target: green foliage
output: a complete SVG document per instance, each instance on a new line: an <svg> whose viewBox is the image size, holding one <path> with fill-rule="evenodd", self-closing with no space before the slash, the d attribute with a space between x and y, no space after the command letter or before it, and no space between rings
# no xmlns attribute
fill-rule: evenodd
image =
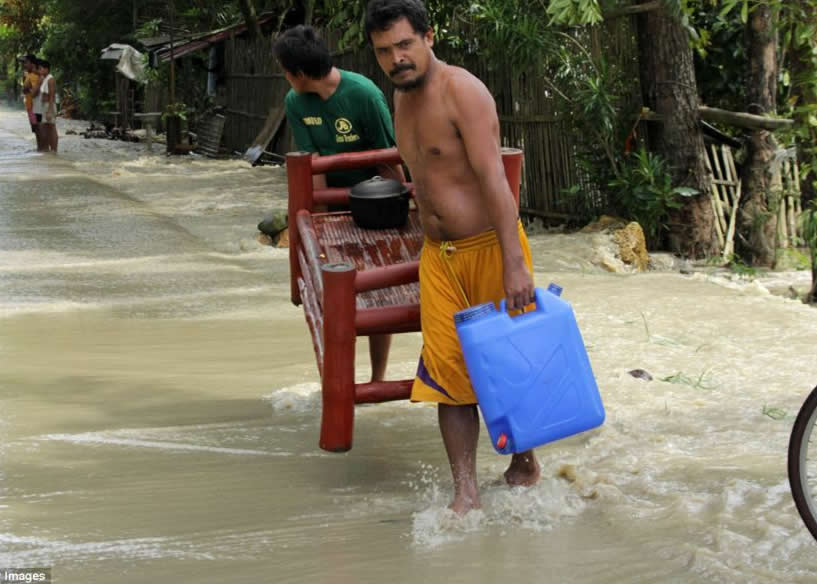
<svg viewBox="0 0 817 586"><path fill-rule="evenodd" d="M602 192L609 191L610 182L619 177L628 141L632 142L635 118L630 116L638 109L638 85L632 83L631 74L617 66L610 65L604 57L594 58L588 49L590 38L587 28L555 33L560 41L552 59L555 64L550 80L554 94L560 98L559 110L571 135L583 138L575 141L576 164L585 183ZM563 195L570 197L582 194L587 186L583 185L564 190ZM620 215L622 211L618 201L610 198L614 211ZM586 206L585 215L589 217L598 211ZM589 200L584 196L576 200L586 205Z"/></svg>
<svg viewBox="0 0 817 586"><path fill-rule="evenodd" d="M755 267L748 265L744 262L739 257L732 255L729 260L727 267L739 276L753 278L758 275L758 271Z"/></svg>
<svg viewBox="0 0 817 586"><path fill-rule="evenodd" d="M583 176L607 195L614 213L640 222L650 246L659 244L670 213L683 205L684 199L696 194L697 190L672 185L672 170L662 158L647 152L643 146L638 147L637 129L640 100L638 85L633 83L633 71L625 71L619 64L611 65L604 56L594 55L589 50L588 27L558 32L559 46L556 57L558 65L553 81L553 89L565 102L565 119L570 121L572 135L586 138L577 144L577 162ZM609 3L603 6L596 2L577 2L562 0L549 3L552 21L570 25L579 25L585 22L600 22L603 11L622 6ZM685 19L686 2L667 2L673 13ZM566 197L582 193L581 187L574 186L562 192ZM612 27L616 21L610 21L598 26ZM628 154L632 147L638 149L637 153Z"/></svg>
<svg viewBox="0 0 817 586"><path fill-rule="evenodd" d="M812 281L813 286L807 297L807 302L813 303L817 303L817 200L812 200L803 212L800 219L803 232L803 237L810 254L811 262Z"/></svg>
<svg viewBox="0 0 817 586"><path fill-rule="evenodd" d="M804 182L810 182L812 190L816 189L815 179L817 175L817 24L813 15L817 12L817 0L797 0L786 4L781 14L781 41L783 53L789 57L781 63L781 96L778 101L782 108L781 114L795 119L795 124L781 139L787 143L797 143L801 175Z"/></svg>
<svg viewBox="0 0 817 586"><path fill-rule="evenodd" d="M454 0L426 0L424 1L435 36L435 43L458 47L486 47L477 38L471 29L474 19L473 15L483 10L483 6L480 2L465 3ZM354 49L366 45L368 41L365 36L365 13L368 0L324 0L316 5L316 23L325 24L327 28L343 32L338 44L340 50ZM487 0L488 4L499 5L522 2L533 6L538 0Z"/></svg>
<svg viewBox="0 0 817 586"><path fill-rule="evenodd" d="M701 42L697 44L696 74L703 101L709 105L735 110L745 110L747 106L745 84L742 74L748 66L745 30L752 12L762 5L770 8L777 24L778 54L778 115L795 119L793 127L776 133L779 142L783 144L797 143L801 175L807 189L817 190L817 19L817 0L689 0L693 23L701 32Z"/></svg>
<svg viewBox="0 0 817 586"><path fill-rule="evenodd" d="M775 407L771 407L764 405L762 409L762 414L774 420L783 420L787 415L787 411L783 409Z"/></svg>
<svg viewBox="0 0 817 586"><path fill-rule="evenodd" d="M364 32L364 25L366 2L362 0L351 1L347 0L324 0L324 11L326 15L326 24L331 29L344 31L339 43L339 48L343 50L348 48L363 47L367 42Z"/></svg>
<svg viewBox="0 0 817 586"><path fill-rule="evenodd" d="M677 187L672 185L671 169L664 159L659 155L648 152L643 147L626 159L620 169L619 175L607 183L614 195L616 203L626 216L639 222L644 230L648 240L655 242L671 212L683 206L683 199L698 194L697 190L686 187Z"/></svg>
<svg viewBox="0 0 817 586"><path fill-rule="evenodd" d="M814 281L817 282L817 200L812 200L802 213L800 219L804 241L806 246L810 253L812 270L814 274Z"/></svg>
<svg viewBox="0 0 817 586"><path fill-rule="evenodd" d="M722 16L715 8L713 0L690 0L690 13L691 23L698 32L698 40L693 43L697 83L704 103L710 106L736 111L742 111L746 108L744 72L748 66L748 58L746 52L744 25L736 11Z"/></svg>
<svg viewBox="0 0 817 586"><path fill-rule="evenodd" d="M810 255L808 251L804 252L800 249L794 248L781 248L777 250L775 266L775 270L810 270L811 264Z"/></svg>
<svg viewBox="0 0 817 586"><path fill-rule="evenodd" d="M43 26L46 19L46 0L1 0L0 8L0 40L10 44L4 49L11 49L19 54L32 51L39 47L43 37Z"/></svg>
<svg viewBox="0 0 817 586"><path fill-rule="evenodd" d="M142 39L154 37L159 35L162 19L156 18L147 21L140 26L135 30L134 35L137 39Z"/></svg>
<svg viewBox="0 0 817 586"><path fill-rule="evenodd" d="M803 232L803 237L807 246L813 255L817 254L817 200L812 200L803 212L800 219Z"/></svg>
<svg viewBox="0 0 817 586"><path fill-rule="evenodd" d="M162 113L162 121L166 121L168 117L177 117L185 121L187 120L190 110L186 104L182 102L174 102L166 105Z"/></svg>
<svg viewBox="0 0 817 586"><path fill-rule="evenodd" d="M47 19L44 26L45 39L39 53L52 62L59 87L69 87L80 104L80 115L93 118L102 111L114 109L105 105L114 99L114 76L112 62L100 60L100 50L112 43L127 41L132 29L132 0L111 0L102 6L94 0L48 0Z"/></svg>
<svg viewBox="0 0 817 586"><path fill-rule="evenodd" d="M704 370L696 377L691 377L679 371L675 374L659 378L662 382L667 382L671 384L679 384L689 386L696 390L702 390L709 391L717 388L721 385L713 379L709 370Z"/></svg>
<svg viewBox="0 0 817 586"><path fill-rule="evenodd" d="M565 24L572 26L577 26L594 25L599 23L603 20L602 16L601 7L597 0L551 0L548 5L547 12L551 19L551 23Z"/></svg>
<svg viewBox="0 0 817 586"><path fill-rule="evenodd" d="M548 19L542 3L534 0L481 0L471 4L467 12L461 18L469 24L460 31L467 34L465 40L487 58L507 63L515 67L536 71L542 71L543 67L549 61L557 42L557 30L548 28L546 24Z"/></svg>

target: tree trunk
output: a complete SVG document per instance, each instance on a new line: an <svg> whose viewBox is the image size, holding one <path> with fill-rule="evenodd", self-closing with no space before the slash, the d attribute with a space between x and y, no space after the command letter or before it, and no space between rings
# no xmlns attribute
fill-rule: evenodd
<svg viewBox="0 0 817 586"><path fill-rule="evenodd" d="M786 53L790 56L790 63L789 68L791 72L792 86L791 98L795 101L795 107L801 107L817 103L817 93L814 86L810 81L813 70L811 50L811 44L799 45L794 34ZM796 135L796 142L799 162L811 162L814 156L808 152L817 144L817 134L814 127L808 123L808 112L796 109L793 115L797 126L806 132ZM814 200L817 196L814 187L817 176L813 170L811 169L801 182L801 196L803 203Z"/></svg>
<svg viewBox="0 0 817 586"><path fill-rule="evenodd" d="M812 254L811 260L812 268L811 266L812 276L812 284L811 289L806 298L806 303L813 304L817 304L817 256Z"/></svg>
<svg viewBox="0 0 817 586"><path fill-rule="evenodd" d="M751 132L747 147L747 158L742 177L744 196L744 203L740 209L738 249L745 260L754 265L769 266L774 265L777 241L777 212L780 193L780 175L772 173L771 164L777 145L773 135L764 129ZM746 43L749 61L746 93L749 104L747 109L750 113L766 115L776 113L777 47L777 30L774 14L768 5L759 3L751 13L746 28Z"/></svg>
<svg viewBox="0 0 817 586"><path fill-rule="evenodd" d="M258 21L255 8L252 0L239 0L239 6L247 26L248 36L252 41L262 37L262 33Z"/></svg>
<svg viewBox="0 0 817 586"><path fill-rule="evenodd" d="M315 0L305 0L304 5L305 9L304 14L304 24L311 25L314 17L315 4Z"/></svg>
<svg viewBox="0 0 817 586"><path fill-rule="evenodd" d="M656 112L663 121L650 129L650 148L661 154L673 168L673 185L692 187L700 194L689 199L682 209L675 213L671 219L670 240L672 248L693 258L700 258L717 254L718 246L714 230L714 216L710 201L710 177L706 167L703 134L698 121L699 98L693 63L693 55L688 40L688 34L677 19L668 14L665 6L638 16L638 42L641 84L644 103Z"/></svg>

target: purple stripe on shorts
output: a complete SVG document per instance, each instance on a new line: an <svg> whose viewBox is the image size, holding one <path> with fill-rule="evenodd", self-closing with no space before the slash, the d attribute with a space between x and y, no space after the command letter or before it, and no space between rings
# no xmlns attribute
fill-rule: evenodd
<svg viewBox="0 0 817 586"><path fill-rule="evenodd" d="M416 376L425 384L435 390L441 393L453 401L457 402L454 398L450 396L448 392L435 381L431 376L426 367L422 356L421 355L419 362Z"/></svg>

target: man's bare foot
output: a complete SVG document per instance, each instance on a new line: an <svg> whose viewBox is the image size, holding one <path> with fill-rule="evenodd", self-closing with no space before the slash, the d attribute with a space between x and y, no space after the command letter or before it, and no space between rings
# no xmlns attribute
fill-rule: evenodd
<svg viewBox="0 0 817 586"><path fill-rule="evenodd" d="M532 450L513 455L510 465L504 474L505 479L508 484L512 486L533 486L538 482L541 472L539 464Z"/></svg>
<svg viewBox="0 0 817 586"><path fill-rule="evenodd" d="M455 494L454 499L448 507L459 516L463 516L473 509L477 509L481 508L479 493L472 490L463 490Z"/></svg>

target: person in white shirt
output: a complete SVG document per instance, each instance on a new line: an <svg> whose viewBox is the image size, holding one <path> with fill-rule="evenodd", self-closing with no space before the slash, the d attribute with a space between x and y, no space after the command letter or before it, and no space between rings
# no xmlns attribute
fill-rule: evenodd
<svg viewBox="0 0 817 586"><path fill-rule="evenodd" d="M41 60L35 58L33 62L33 71L37 73L38 77L38 81L35 87L31 89L32 103L32 112L35 118L36 124L31 125L35 135L38 152L47 151L42 125L43 111L43 101L41 93L42 81L40 74L40 68Z"/></svg>
<svg viewBox="0 0 817 586"><path fill-rule="evenodd" d="M58 149L58 135L56 125L56 83L53 77L50 73L50 63L46 60L40 60L40 76L42 80L39 93L41 99L42 117L41 127L43 146L45 151L56 153Z"/></svg>

